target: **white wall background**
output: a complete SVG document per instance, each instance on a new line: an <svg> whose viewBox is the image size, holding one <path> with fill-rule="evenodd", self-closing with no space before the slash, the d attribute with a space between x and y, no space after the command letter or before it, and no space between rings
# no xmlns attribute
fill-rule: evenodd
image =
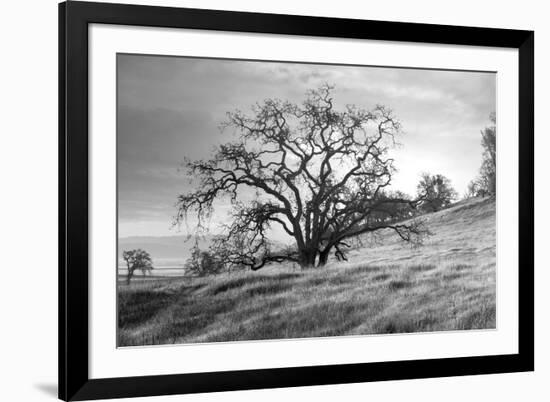
<svg viewBox="0 0 550 402"><path fill-rule="evenodd" d="M57 373L57 1L27 0L19 2L6 2L2 5L0 81L0 97L2 104L0 123L0 247L2 259L0 281L0 399L7 401L55 401ZM422 401L507 400L546 401L549 393L547 383L550 376L550 315L546 309L550 304L550 294L547 290L550 272L544 251L549 237L545 228L549 221L549 210L541 208L550 194L546 186L550 160L545 154L550 142L544 117L550 105L549 94L542 89L550 89L550 27L545 3L534 0L515 2L468 0L450 2L423 0L353 1L279 0L275 2L206 0L158 1L148 0L140 3L148 4L341 17L463 25L471 25L535 30L536 56L536 221L536 373L529 373L297 388L134 399L138 401L278 401L282 400L351 401L369 400L401 401Z"/></svg>

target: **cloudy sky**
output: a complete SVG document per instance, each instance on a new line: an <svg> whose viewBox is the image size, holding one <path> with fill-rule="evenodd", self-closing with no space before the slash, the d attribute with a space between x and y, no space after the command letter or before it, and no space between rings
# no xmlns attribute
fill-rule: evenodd
<svg viewBox="0 0 550 402"><path fill-rule="evenodd" d="M156 56L118 55L118 125L117 129L119 208L119 236L158 236L183 234L171 225L175 210L176 195L189 189L189 179L178 169L186 156L195 159L208 157L215 145L230 140L230 133L221 133L218 127L224 121L226 112L238 109L246 111L256 102L268 98L278 98L300 103L306 91L327 82L336 86L333 93L337 109L349 103L369 109L380 103L390 107L402 123L403 133L399 138L400 148L393 152L398 173L393 177L393 188L414 195L420 172L442 173L449 178L459 194L463 194L469 181L475 177L481 162L480 130L489 123L489 115L496 107L496 74L490 73L443 71L245 61L201 59ZM214 218L222 220L227 210L227 204L219 203Z"/></svg>

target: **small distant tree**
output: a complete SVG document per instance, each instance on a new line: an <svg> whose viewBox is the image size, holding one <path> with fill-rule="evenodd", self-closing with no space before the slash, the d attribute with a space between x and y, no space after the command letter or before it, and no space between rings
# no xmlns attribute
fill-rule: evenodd
<svg viewBox="0 0 550 402"><path fill-rule="evenodd" d="M483 160L480 168L478 177L469 183L466 195L468 197L475 197L479 196L483 197L496 194L496 117L495 113L491 113L490 118L491 124L483 130L481 132L482 139L481 144L483 148Z"/></svg>
<svg viewBox="0 0 550 402"><path fill-rule="evenodd" d="M487 189L490 194L496 194L496 116L494 112L490 116L491 125L487 127L481 132L482 138L482 145L484 150L483 155L483 162L480 170L481 176L485 178Z"/></svg>
<svg viewBox="0 0 550 402"><path fill-rule="evenodd" d="M196 243L191 252L191 255L184 265L185 271L197 276L204 276L217 274L224 270L224 264L222 260L209 250L201 250Z"/></svg>
<svg viewBox="0 0 550 402"><path fill-rule="evenodd" d="M480 196L482 191L479 182L478 184L478 179L477 179L470 181L467 187L466 194L465 192L464 198L470 198Z"/></svg>
<svg viewBox="0 0 550 402"><path fill-rule="evenodd" d="M421 178L417 186L417 191L419 195L424 195L424 198L420 205L420 209L424 212L434 212L440 210L453 202L457 197L457 193L452 186L450 180L446 177L440 174L432 175L428 173L422 173Z"/></svg>
<svg viewBox="0 0 550 402"><path fill-rule="evenodd" d="M490 178L485 175L479 175L478 177L470 182L467 187L465 198L478 197L484 197L488 196L492 194L490 190L490 181L486 179Z"/></svg>
<svg viewBox="0 0 550 402"><path fill-rule="evenodd" d="M125 261L127 265L127 284L129 284L136 270L141 270L144 275L149 272L153 269L152 260L150 254L144 250L140 249L135 249L133 250L123 251L122 256Z"/></svg>

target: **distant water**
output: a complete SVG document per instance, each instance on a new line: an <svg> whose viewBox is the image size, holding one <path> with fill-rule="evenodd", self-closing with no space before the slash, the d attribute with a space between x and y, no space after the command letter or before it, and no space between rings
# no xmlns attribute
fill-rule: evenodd
<svg viewBox="0 0 550 402"><path fill-rule="evenodd" d="M155 276L162 277L167 277L171 276L176 277L185 275L185 269L181 267L156 267L149 272L146 276L150 276L155 277ZM119 267L118 270L119 275L127 275L127 269L123 267ZM142 271L138 270L134 272L134 276L138 277L143 275Z"/></svg>

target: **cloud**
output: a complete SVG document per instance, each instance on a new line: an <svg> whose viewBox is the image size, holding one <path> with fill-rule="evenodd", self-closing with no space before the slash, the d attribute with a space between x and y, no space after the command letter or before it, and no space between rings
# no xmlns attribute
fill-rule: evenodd
<svg viewBox="0 0 550 402"><path fill-rule="evenodd" d="M156 163L175 163L183 161L184 156L191 154L204 153L208 152L208 143L216 141L215 137L219 137L219 129L209 110L172 109L168 108L144 109L121 107L118 110L118 120L117 141L119 156L122 160L141 164Z"/></svg>
<svg viewBox="0 0 550 402"><path fill-rule="evenodd" d="M171 223L176 195L192 188L186 176L176 170L185 157L196 159L209 157L214 145L230 140L230 132L221 133L218 126L226 119L226 112L237 109L248 111L250 106L267 98L277 98L302 103L305 92L326 82L336 85L334 93L335 107L342 108L348 103L369 109L380 103L391 107L403 125L403 134L399 139L402 147L394 151L398 172L393 181L394 188L414 192L419 173L426 170L447 175L461 194L476 173L481 161L480 130L489 123L488 116L496 107L496 76L492 73L441 71L412 69L322 65L149 56L118 55L118 106L119 210L124 233L130 233L133 227L143 231L149 221L152 234L162 233ZM222 202L212 220L223 220L228 207Z"/></svg>

